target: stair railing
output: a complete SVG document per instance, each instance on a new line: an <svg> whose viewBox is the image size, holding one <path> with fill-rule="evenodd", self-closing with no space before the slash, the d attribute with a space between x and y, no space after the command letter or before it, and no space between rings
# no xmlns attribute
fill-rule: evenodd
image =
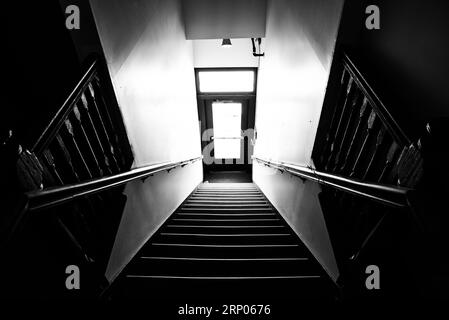
<svg viewBox="0 0 449 320"><path fill-rule="evenodd" d="M100 178L75 184L71 184L58 187L53 187L35 191L28 192L24 194L26 203L24 210L31 212L35 212L43 210L98 193L124 185L135 180L143 180L158 173L165 171L170 172L168 171L194 163L202 159L202 156L186 160L166 162L158 164L150 165L130 170L126 172L107 177Z"/></svg>
<svg viewBox="0 0 449 320"><path fill-rule="evenodd" d="M29 152L18 144L11 133L3 145L11 145L8 149L18 153L11 156L18 160L13 169L17 171L16 182L11 182L18 185L19 201L10 205L14 207L2 223L0 246L6 250L13 250L17 237L21 236L25 225L38 217L41 222L46 218L50 229L56 225L74 249L81 263L90 264L97 275L92 281L96 295L106 286L104 273L126 200L123 191L126 183L141 179L143 183L146 178L160 172L172 170L198 161L203 157L153 164L131 170L134 158L120 110L118 106L104 59L96 59L89 67L79 82Z"/></svg>
<svg viewBox="0 0 449 320"><path fill-rule="evenodd" d="M353 271L375 256L387 265L392 266L391 258L395 256L392 243L401 243L401 232L403 226L410 222L420 226L420 222L414 210L415 190L422 179L423 173L422 145L421 140L414 142L407 136L355 62L347 52L337 49L334 59L312 154L315 168L255 157L254 159L263 165L288 173L307 181L313 181L321 185L321 191L318 196L341 272L341 282L347 284L357 283L350 278L364 270ZM358 283L359 288L365 285Z"/></svg>
<svg viewBox="0 0 449 320"><path fill-rule="evenodd" d="M130 168L133 160L133 156L124 125L122 117L111 86L109 75L102 60L96 59L90 66L87 71L37 141L31 150L39 160L43 168L44 186L63 185L69 183L74 183L124 172Z"/></svg>
<svg viewBox="0 0 449 320"><path fill-rule="evenodd" d="M316 168L324 172L346 176L372 182L410 187L415 186L422 177L422 160L418 144L412 143L368 81L349 54L345 52L339 52L334 59L331 78L340 81L329 82L312 157Z"/></svg>
<svg viewBox="0 0 449 320"><path fill-rule="evenodd" d="M388 206L399 208L404 208L409 206L409 195L413 193L414 189L410 188L374 183L368 183L355 179L347 178L343 176L321 172L311 168L283 162L268 160L253 156L252 158L258 162L268 167L279 170L282 172L287 172L299 178L316 182L322 185L334 188L366 199L375 201Z"/></svg>

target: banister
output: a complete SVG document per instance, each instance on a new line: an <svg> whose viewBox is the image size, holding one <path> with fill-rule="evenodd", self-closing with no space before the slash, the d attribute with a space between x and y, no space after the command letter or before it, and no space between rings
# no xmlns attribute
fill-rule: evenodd
<svg viewBox="0 0 449 320"><path fill-rule="evenodd" d="M353 79L358 85L358 86L368 100L369 100L370 104L385 126L389 132L394 138L402 147L411 145L411 141L404 132L388 110L388 109L373 89L366 78L362 73L348 52L343 52L343 63L346 68L353 78Z"/></svg>
<svg viewBox="0 0 449 320"><path fill-rule="evenodd" d="M283 172L287 172L302 179L306 179L312 181L362 197L382 203L389 206L402 208L409 206L408 197L409 194L414 191L413 189L401 187L372 183L368 183L353 179L346 178L342 176L322 172L306 167L298 165L268 160L253 156L252 158L260 163Z"/></svg>
<svg viewBox="0 0 449 320"><path fill-rule="evenodd" d="M26 200L26 210L31 212L40 210L55 206L83 197L110 189L127 183L134 180L143 179L158 172L169 171L175 168L185 166L196 162L202 158L202 156L177 162L167 162L156 164L134 169L129 171L111 176L91 180L85 182L68 185L29 192L25 194Z"/></svg>
<svg viewBox="0 0 449 320"><path fill-rule="evenodd" d="M47 146L60 128L63 124L64 120L71 111L74 105L81 95L86 87L92 79L96 72L98 68L98 59L96 59L88 68L81 79L77 84L56 114L45 129L34 145L31 151L36 154L40 154Z"/></svg>

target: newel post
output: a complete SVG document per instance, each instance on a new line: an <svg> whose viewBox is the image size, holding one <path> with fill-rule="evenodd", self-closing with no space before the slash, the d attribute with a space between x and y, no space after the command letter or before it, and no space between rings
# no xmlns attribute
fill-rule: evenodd
<svg viewBox="0 0 449 320"><path fill-rule="evenodd" d="M10 233L15 226L18 219L18 210L24 197L25 192L41 189L43 188L43 179L42 177L43 169L36 156L32 153L21 146L14 135L12 130L7 130L4 132L0 133L0 199L2 207L2 211L0 217L0 234L5 235Z"/></svg>

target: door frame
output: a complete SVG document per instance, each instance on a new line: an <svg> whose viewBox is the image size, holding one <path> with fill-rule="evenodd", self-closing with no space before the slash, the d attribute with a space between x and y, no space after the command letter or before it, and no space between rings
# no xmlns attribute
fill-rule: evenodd
<svg viewBox="0 0 449 320"><path fill-rule="evenodd" d="M254 128L255 124L256 95L257 89L257 75L258 69L251 67L230 67L228 68L195 68L195 79L197 95L198 111L198 118L200 122L201 150L203 151L206 145L210 143L210 141L203 141L202 138L203 132L207 129L206 126L207 113L206 112L207 104L215 100L221 100L241 102L242 101L247 100L248 119L247 124L248 128ZM199 71L254 71L254 90L251 92L221 92L203 93L199 91ZM225 164L225 159L222 159L221 163L206 165L203 160L203 167L205 172L210 171L244 171L251 172L252 166L249 158L247 162L247 152L249 152L249 145L250 141L246 140L245 143L243 156L244 160L244 164L236 164L237 159L233 159L233 164ZM242 114L242 123L244 117Z"/></svg>

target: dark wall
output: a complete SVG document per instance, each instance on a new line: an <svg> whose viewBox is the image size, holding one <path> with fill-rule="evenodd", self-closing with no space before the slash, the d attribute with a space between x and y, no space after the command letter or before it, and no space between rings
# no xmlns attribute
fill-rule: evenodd
<svg viewBox="0 0 449 320"><path fill-rule="evenodd" d="M74 44L80 61L82 66L87 68L86 64L90 62L89 58L94 54L102 56L103 52L101 44L89 1L90 0L59 0L62 12L68 5L78 5L80 12L80 30L69 31Z"/></svg>
<svg viewBox="0 0 449 320"><path fill-rule="evenodd" d="M442 0L407 0L347 0L344 9L338 43L353 48L357 56L361 57L364 63L364 68L385 102L412 137L423 124L430 118L449 115L449 90L447 90L447 77L449 70L449 39L448 35L449 23L447 16L449 9L449 2ZM372 3L380 8L381 29L372 31L365 28L365 8Z"/></svg>
<svg viewBox="0 0 449 320"><path fill-rule="evenodd" d="M94 46L88 44L96 42L80 34L83 41L78 41L86 47L75 48L71 33L80 32L84 29L70 31L65 28L65 14L59 0L47 0L43 1L10 2L6 5L2 5L1 19L3 39L2 50L4 55L2 69L3 86L2 95L2 114L0 118L0 127L2 136L6 130L12 129L18 138L27 148L31 148L34 143L81 77L83 70L83 60ZM81 21L88 28L87 19L83 19L84 6L88 5L88 1L79 1L83 3L81 7ZM98 50L97 46L93 51Z"/></svg>

